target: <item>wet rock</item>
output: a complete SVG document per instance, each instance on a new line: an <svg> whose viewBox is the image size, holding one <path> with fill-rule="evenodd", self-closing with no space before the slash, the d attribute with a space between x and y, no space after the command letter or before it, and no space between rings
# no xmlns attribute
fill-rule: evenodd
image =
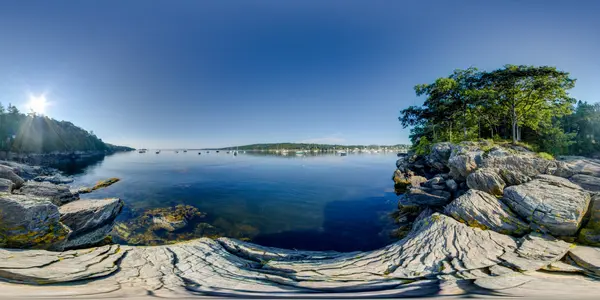
<svg viewBox="0 0 600 300"><path fill-rule="evenodd" d="M600 192L600 178L588 175L581 174L577 174L570 177L570 181L571 181L576 184L589 191Z"/></svg>
<svg viewBox="0 0 600 300"><path fill-rule="evenodd" d="M23 185L25 181L13 171L13 169L9 167L4 165L0 165L0 179L5 179L9 180L14 184L14 188L18 188L22 186Z"/></svg>
<svg viewBox="0 0 600 300"><path fill-rule="evenodd" d="M512 235L523 235L530 231L528 224L519 219L510 209L510 208L493 196L482 191L471 189L465 194L456 199L446 206L444 212L458 221L463 222L473 227L492 230L500 233Z"/></svg>
<svg viewBox="0 0 600 300"><path fill-rule="evenodd" d="M588 213L590 214L589 219L586 225L580 231L578 237L578 242L582 244L600 247L600 194L593 194L591 198L591 202Z"/></svg>
<svg viewBox="0 0 600 300"><path fill-rule="evenodd" d="M579 187L562 178L554 176L546 175L535 179L527 183L521 185L505 188L503 201L518 215L527 220L532 226L544 232L550 233L556 236L571 236L575 235L588 208L590 200L590 194Z"/></svg>
<svg viewBox="0 0 600 300"><path fill-rule="evenodd" d="M53 174L55 175L44 176L46 175L40 176L38 176L32 179L35 181L40 182L49 182L55 184L68 184L74 182L73 178L67 177L60 174Z"/></svg>
<svg viewBox="0 0 600 300"><path fill-rule="evenodd" d="M48 198L53 203L58 206L60 206L79 199L78 194L72 193L68 186L64 185L58 185L47 182L37 182L29 181L20 188L19 193L25 195L30 195L40 197Z"/></svg>
<svg viewBox="0 0 600 300"><path fill-rule="evenodd" d="M500 169L499 168L498 173L503 180L505 182L506 186L510 186L523 184L532 180L532 178L523 174L518 171L511 170L505 169Z"/></svg>
<svg viewBox="0 0 600 300"><path fill-rule="evenodd" d="M190 233L179 233L178 230L187 227L191 221L199 220L205 217L205 213L200 212L197 208L187 205L178 205L174 207L158 208L147 210L142 213L137 217L127 221L115 223L114 232L114 236L130 244L142 245L146 244L157 245L183 240L187 238L210 235L216 233L213 227L204 223L198 224L196 228ZM160 231L166 231L166 233L160 233Z"/></svg>
<svg viewBox="0 0 600 300"><path fill-rule="evenodd" d="M73 230L72 237L75 237L77 234L91 230L111 222L118 216L123 206L123 201L117 198L111 198L107 199L87 199L74 201L64 205L59 208L61 222Z"/></svg>
<svg viewBox="0 0 600 300"><path fill-rule="evenodd" d="M8 180L9 179L0 178L0 193L11 193L13 189L14 185L12 181Z"/></svg>
<svg viewBox="0 0 600 300"><path fill-rule="evenodd" d="M480 169L468 175L466 183L469 188L486 192L487 193L500 196L503 194L503 190L505 186L505 182L497 173L492 170L486 169Z"/></svg>
<svg viewBox="0 0 600 300"><path fill-rule="evenodd" d="M441 190L436 190L428 188L410 188L399 202L403 205L412 205L435 206L442 206L448 203L451 198L451 194L449 192Z"/></svg>
<svg viewBox="0 0 600 300"><path fill-rule="evenodd" d="M0 247L13 248L54 249L62 250L62 245L68 237L71 231L60 222L60 218L58 207L51 203L48 199L39 197L10 194L0 194Z"/></svg>

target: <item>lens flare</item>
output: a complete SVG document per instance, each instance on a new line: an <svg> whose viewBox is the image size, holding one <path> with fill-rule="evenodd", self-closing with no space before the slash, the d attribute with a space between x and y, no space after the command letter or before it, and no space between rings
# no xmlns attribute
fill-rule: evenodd
<svg viewBox="0 0 600 300"><path fill-rule="evenodd" d="M46 108L48 105L47 99L46 99L45 95L41 95L37 97L33 96L30 96L29 102L27 104L27 108L35 113L39 114L43 114L46 112Z"/></svg>

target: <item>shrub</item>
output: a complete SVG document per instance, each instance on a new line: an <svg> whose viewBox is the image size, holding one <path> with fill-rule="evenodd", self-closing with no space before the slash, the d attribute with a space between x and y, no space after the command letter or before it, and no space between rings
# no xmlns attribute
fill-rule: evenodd
<svg viewBox="0 0 600 300"><path fill-rule="evenodd" d="M539 152L538 155L541 158L548 160L553 160L555 159L554 156L548 153L544 152Z"/></svg>

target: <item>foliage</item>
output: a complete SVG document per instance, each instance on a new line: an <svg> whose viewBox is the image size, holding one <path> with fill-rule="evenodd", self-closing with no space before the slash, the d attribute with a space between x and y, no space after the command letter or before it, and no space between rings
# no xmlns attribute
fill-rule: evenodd
<svg viewBox="0 0 600 300"><path fill-rule="evenodd" d="M576 80L571 78L569 73L547 66L506 65L499 69L491 71L480 71L474 68L463 70L455 70L450 76L439 78L432 83L415 85L416 96L426 96L422 106L411 106L401 111L399 119L404 128L411 127L410 140L418 148L423 140L433 143L445 141L456 142L488 138L501 143L508 140L514 145L526 144L528 148L556 155L571 153L581 155L590 155L600 153L600 146L597 142L600 138L600 104L577 103L567 92L575 86Z"/></svg>
<svg viewBox="0 0 600 300"><path fill-rule="evenodd" d="M106 144L92 133L82 129L67 121L57 121L46 116L42 116L31 113L26 115L19 112L17 108L9 103L6 110L0 103L0 151L8 151L32 153L45 153L58 151L62 152L71 151L104 151L109 152L129 150L134 149Z"/></svg>
<svg viewBox="0 0 600 300"><path fill-rule="evenodd" d="M415 153L417 155L426 155L430 153L431 151L432 143L427 139L428 138L424 136L420 138L418 143L414 145L412 149Z"/></svg>
<svg viewBox="0 0 600 300"><path fill-rule="evenodd" d="M539 152L538 155L541 158L548 160L553 160L555 159L554 156L548 153L544 152Z"/></svg>

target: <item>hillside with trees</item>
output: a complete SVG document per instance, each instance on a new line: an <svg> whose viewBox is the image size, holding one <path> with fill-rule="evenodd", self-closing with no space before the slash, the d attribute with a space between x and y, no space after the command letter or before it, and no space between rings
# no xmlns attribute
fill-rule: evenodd
<svg viewBox="0 0 600 300"><path fill-rule="evenodd" d="M481 71L475 68L456 70L448 76L436 79L433 83L415 85L416 96L424 96L425 100L423 106L411 106L401 111L399 120L405 128L412 127L410 138L415 148L425 152L432 143L446 141L457 142L467 140L490 139L528 145L536 151L547 152L556 155L563 154L592 155L600 153L600 145L596 142L600 137L600 103L592 104L574 99L568 93L575 85L576 80L570 77L569 73L547 66L507 65L499 69L491 71Z"/></svg>
<svg viewBox="0 0 600 300"><path fill-rule="evenodd" d="M133 150L132 148L117 146L105 143L94 134L74 125L70 122L64 121L60 121L44 116L37 115L33 113L25 114L21 113L15 106L9 104L6 108L0 102L0 151L6 151L26 153L38 153L84 151L99 151L112 152Z"/></svg>

